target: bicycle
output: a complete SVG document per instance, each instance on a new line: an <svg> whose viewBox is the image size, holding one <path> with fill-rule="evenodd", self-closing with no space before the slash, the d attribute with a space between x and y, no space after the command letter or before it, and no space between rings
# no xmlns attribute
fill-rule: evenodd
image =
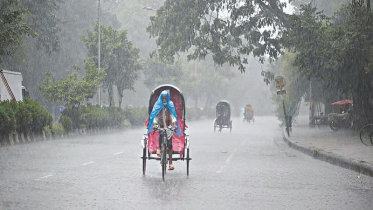
<svg viewBox="0 0 373 210"><path fill-rule="evenodd" d="M172 136L175 130L170 127L166 128L154 128L153 134L156 131L158 131L160 136L163 137L161 147L161 152L160 163L162 167L162 179L164 182L165 178L166 170L168 161L167 154L167 146L169 141L172 141Z"/></svg>
<svg viewBox="0 0 373 210"><path fill-rule="evenodd" d="M363 144L367 146L373 146L373 124L366 124L360 131L360 139Z"/></svg>

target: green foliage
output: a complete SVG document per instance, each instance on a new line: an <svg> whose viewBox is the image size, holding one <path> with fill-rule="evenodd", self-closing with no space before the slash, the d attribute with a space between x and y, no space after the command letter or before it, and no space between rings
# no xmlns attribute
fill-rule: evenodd
<svg viewBox="0 0 373 210"><path fill-rule="evenodd" d="M293 15L289 18L292 24L291 30L285 32L282 40L284 45L296 53L293 61L296 71L293 76L299 75L308 79L313 78L320 83L317 88L323 92L317 95L316 91L312 90L313 101L320 99L328 104L333 97L344 96L337 99L353 98L355 114L362 120L367 117L373 116L371 99L373 98L372 92L373 86L370 80L373 75L372 69L373 63L372 57L373 53L372 36L373 26L372 22L373 18L373 13L365 7L365 1L353 0L350 4L344 5L330 18L325 16L310 5L306 5L302 6L300 15ZM356 124L358 129L361 125ZM300 87L291 87L294 89Z"/></svg>
<svg viewBox="0 0 373 210"><path fill-rule="evenodd" d="M89 131L95 131L104 129L109 128L122 128L127 126L126 121L130 122L131 126L138 126L143 125L147 116L147 107L139 108L132 108L128 107L124 109L112 107L106 108L107 107L101 108L98 106L87 105L89 106L81 106L78 113L77 109L71 108L67 108L63 113L61 117L60 122L64 128L67 133L74 129L86 128L88 132Z"/></svg>
<svg viewBox="0 0 373 210"><path fill-rule="evenodd" d="M23 18L27 11L22 6L21 0L2 0L0 3L0 64L4 55L12 55L17 47L21 44L24 35L35 35L35 32L28 26Z"/></svg>
<svg viewBox="0 0 373 210"><path fill-rule="evenodd" d="M50 140L52 138L52 134L51 127L49 126L47 126L43 128L43 133L46 139L46 140Z"/></svg>
<svg viewBox="0 0 373 210"><path fill-rule="evenodd" d="M180 88L185 96L192 99L195 103L195 107L198 107L198 102L205 97L207 99L204 107L208 107L228 94L228 90L227 86L230 81L235 75L225 66L221 68L218 68L212 65L213 62L210 56L204 61L197 61L188 63L185 57L181 57L176 63L162 63L159 59L154 57L151 59L147 60L144 70L144 83L150 90L162 84L173 84Z"/></svg>
<svg viewBox="0 0 373 210"><path fill-rule="evenodd" d="M46 77L43 83L38 85L39 90L48 101L55 102L62 101L68 106L78 106L84 101L89 99L93 97L97 90L101 80L104 76L104 71L99 72L95 67L90 61L91 60L86 60L86 75L79 80L77 73L74 73L67 76L67 78L56 81L52 74L46 73ZM80 71L80 68L76 66L72 67L78 72Z"/></svg>
<svg viewBox="0 0 373 210"><path fill-rule="evenodd" d="M72 123L71 119L67 116L66 115L62 115L59 121L59 122L62 126L64 128L64 132L66 133L70 133L68 132L72 131L73 127L72 128Z"/></svg>
<svg viewBox="0 0 373 210"><path fill-rule="evenodd" d="M147 29L151 37L155 37L158 48L157 52L162 60L173 61L175 56L180 52L190 52L187 59L204 59L207 54L212 54L214 62L218 65L226 63L230 65L237 65L241 71L245 71L247 62L247 57L253 55L260 58L263 62L265 54L271 58L276 59L281 52L281 46L278 40L282 33L278 33L281 29L289 25L286 14L282 11L287 4L277 0L247 1L241 4L237 1L219 0L209 0L205 1L185 0L180 1L166 0L163 6L157 10L157 15L150 18L151 22Z"/></svg>
<svg viewBox="0 0 373 210"><path fill-rule="evenodd" d="M11 133L16 132L21 132L26 133L32 132L36 134L42 134L43 128L46 127L51 126L53 118L39 103L29 98L25 98L24 101L14 102L16 101L4 101L0 103L0 122L1 120L0 129L0 136L6 136Z"/></svg>
<svg viewBox="0 0 373 210"><path fill-rule="evenodd" d="M150 89L152 89L162 84L180 84L181 80L186 76L182 70L181 62L177 62L173 64L171 63L165 63L161 62L155 58L152 58L147 60L144 66L144 77L145 75L144 84Z"/></svg>
<svg viewBox="0 0 373 210"><path fill-rule="evenodd" d="M84 66L84 61L87 57L87 51L84 44L80 39L80 35L84 33L85 28L93 29L97 16L97 2L92 4L92 0L19 0L23 3L19 5L27 9L28 13L24 20L33 29L38 33L36 38L26 37L21 41L23 41L14 53L14 56L3 56L3 61L0 65L1 69L18 70L23 74L23 84L30 92L30 96L38 101L47 107L45 100L38 90L37 85L43 82L45 73L49 72L54 76L56 80L67 77L67 75L73 73L75 69L69 68L72 64L76 64L80 66ZM106 10L102 9L101 14L102 24L109 25L119 28L120 24L115 15L111 14L111 10ZM107 4L107 1L101 0L101 4ZM4 45L0 43L0 48ZM0 34L5 30L1 30Z"/></svg>
<svg viewBox="0 0 373 210"><path fill-rule="evenodd" d="M348 3L351 0L330 0L326 1L322 0L294 0L290 2L292 3L291 4L295 6L296 11L299 12L299 10L301 7L301 5L312 3L318 10L323 11L323 13L329 16L331 16L344 4Z"/></svg>
<svg viewBox="0 0 373 210"><path fill-rule="evenodd" d="M10 103L12 104L13 110L15 113L16 120L17 132L22 133L29 133L31 130L32 125L33 121L33 117L31 113L28 105L22 101L16 102L12 100Z"/></svg>
<svg viewBox="0 0 373 210"><path fill-rule="evenodd" d="M129 119L131 126L140 126L144 125L144 123L148 116L148 107L136 108L130 107L126 107L124 110L124 114L126 119Z"/></svg>
<svg viewBox="0 0 373 210"><path fill-rule="evenodd" d="M105 69L106 75L103 80L104 87L108 90L110 98L112 97L114 84L117 88L120 100L119 105L120 108L123 96L123 92L125 89L134 90L133 86L135 81L138 79L138 73L142 68L139 58L139 49L135 48L132 42L127 39L127 31L120 31L116 30L111 26L100 26L101 34L100 64L101 68ZM81 38L85 43L88 50L88 54L98 67L98 63L98 24L97 23L93 32L86 29L87 35L86 37L82 36ZM110 106L114 106L113 100L109 100Z"/></svg>
<svg viewBox="0 0 373 210"><path fill-rule="evenodd" d="M43 47L48 54L54 51L58 51L60 48L60 42L58 34L60 31L60 25L61 21L55 14L59 9L61 5L65 0L21 0L23 8L27 10L29 15L26 17L28 25L37 32L37 38L36 45L37 49Z"/></svg>
<svg viewBox="0 0 373 210"><path fill-rule="evenodd" d="M10 133L15 132L16 128L16 121L15 114L9 101L2 101L4 102L0 102L0 137L5 137L9 135Z"/></svg>
<svg viewBox="0 0 373 210"><path fill-rule="evenodd" d="M65 132L63 125L60 123L53 123L51 127L51 132L54 137L61 137Z"/></svg>
<svg viewBox="0 0 373 210"><path fill-rule="evenodd" d="M23 102L27 107L27 108L31 114L32 118L31 129L32 132L38 134L42 134L43 128L47 126L51 126L53 119L53 117L36 101L29 98L25 98Z"/></svg>

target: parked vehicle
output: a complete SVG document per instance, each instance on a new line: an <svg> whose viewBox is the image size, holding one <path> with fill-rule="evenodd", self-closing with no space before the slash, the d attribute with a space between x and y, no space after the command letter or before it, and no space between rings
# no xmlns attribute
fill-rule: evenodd
<svg viewBox="0 0 373 210"><path fill-rule="evenodd" d="M24 86L22 86L22 80L23 82L22 74L19 72L15 72L1 69L0 72L1 81L0 84L0 101L9 100L22 101L24 97L28 97L28 92Z"/></svg>
<svg viewBox="0 0 373 210"><path fill-rule="evenodd" d="M332 105L337 106L340 108L338 112L339 113L332 113L328 114L328 118L329 124L331 129L335 131L342 128L348 129L352 128L353 124L353 102L350 100L344 99L346 100L343 100L332 103ZM349 106L351 107L347 109L348 105Z"/></svg>

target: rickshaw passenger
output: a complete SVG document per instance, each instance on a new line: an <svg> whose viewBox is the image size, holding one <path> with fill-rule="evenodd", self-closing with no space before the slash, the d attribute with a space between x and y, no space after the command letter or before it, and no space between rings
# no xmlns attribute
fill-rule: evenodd
<svg viewBox="0 0 373 210"><path fill-rule="evenodd" d="M249 113L251 120L253 117L254 111L252 106L250 104L248 108Z"/></svg>
<svg viewBox="0 0 373 210"><path fill-rule="evenodd" d="M178 136L181 136L181 132L177 122L177 118L175 108L173 103L170 99L170 94L166 91L162 91L156 103L154 104L151 116L155 115L154 119L150 119L149 124L151 121L153 125L152 128L166 128L172 125L173 129L175 129ZM171 138L167 144L167 148L169 156L169 170L174 170L174 167L172 163L172 152L173 154L172 145L172 136ZM157 150L157 156L160 157L161 155L161 151L160 149L162 144L163 138L163 134L162 136L160 132L159 141L159 147ZM149 125L148 132L149 134L149 130L151 126L152 125Z"/></svg>
<svg viewBox="0 0 373 210"><path fill-rule="evenodd" d="M218 105L217 108L216 112L216 116L223 116L224 110L223 111L223 106L222 105Z"/></svg>
<svg viewBox="0 0 373 210"><path fill-rule="evenodd" d="M245 108L245 117L248 119L252 119L253 118L253 114L254 112L253 108L249 103Z"/></svg>

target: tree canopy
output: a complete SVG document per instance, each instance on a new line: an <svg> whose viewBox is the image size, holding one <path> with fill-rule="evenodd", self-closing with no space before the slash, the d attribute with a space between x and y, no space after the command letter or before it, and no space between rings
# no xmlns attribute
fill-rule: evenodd
<svg viewBox="0 0 373 210"><path fill-rule="evenodd" d="M104 87L109 93L110 101L109 99L110 106L114 106L113 95L113 89L114 85L117 87L119 99L119 106L121 106L123 96L123 92L125 89L134 90L133 86L138 77L139 72L142 68L139 53L139 49L134 46L132 42L128 40L126 30L119 31L110 26L101 26L101 37L100 62L101 68L105 69L106 75L103 81ZM96 24L94 31L87 30L87 36L82 36L82 39L85 43L88 50L88 54L95 62L98 67L98 24Z"/></svg>
<svg viewBox="0 0 373 210"><path fill-rule="evenodd" d="M174 56L181 52L188 52L188 59L204 59L206 55L211 54L216 65L222 65L226 63L232 65L237 65L242 72L246 70L247 57L252 56L259 57L262 63L266 55L271 59L277 59L282 50L279 40L282 30L289 26L288 16L284 11L286 3L276 0L255 0L251 1L237 0L208 0L204 1L186 0L175 1L171 0L166 0L163 6L157 10L157 15L150 18L151 22L147 29L151 37L155 37L158 48L156 52L163 60L174 61Z"/></svg>
<svg viewBox="0 0 373 210"><path fill-rule="evenodd" d="M28 12L26 9L22 8L21 0L4 0L0 2L0 64L4 55L12 55L17 47L21 44L24 35L31 35L35 36L36 32L29 26L23 18Z"/></svg>
<svg viewBox="0 0 373 210"><path fill-rule="evenodd" d="M95 95L101 81L104 76L104 71L99 72L94 63L90 60L86 60L86 69L86 75L80 78L77 73L81 70L77 65L73 66L73 69L77 71L69 75L65 78L56 80L54 76L51 73L47 72L43 83L39 84L38 87L43 96L50 102L58 102L62 101L65 105L70 107L78 106L83 102L93 97L94 93Z"/></svg>
<svg viewBox="0 0 373 210"><path fill-rule="evenodd" d="M373 26L372 21L373 15L371 10L366 7L366 1L360 0L352 0L351 3L344 5L330 17L325 16L322 12L317 12L317 10L310 5L305 5L301 6L299 15L291 15L289 19L291 22L291 28L285 32L281 40L285 47L295 53L294 59L292 65L296 68L296 72L292 75L300 74L304 76L309 80L312 78L316 80L321 84L323 96L320 96L326 104L330 104L330 99L336 96L340 99L348 98L353 99L355 113L359 120L354 124L357 129L366 122L365 120L373 116L371 99L372 97L371 91L373 87L370 79L372 76L371 66L372 68L372 32Z"/></svg>

